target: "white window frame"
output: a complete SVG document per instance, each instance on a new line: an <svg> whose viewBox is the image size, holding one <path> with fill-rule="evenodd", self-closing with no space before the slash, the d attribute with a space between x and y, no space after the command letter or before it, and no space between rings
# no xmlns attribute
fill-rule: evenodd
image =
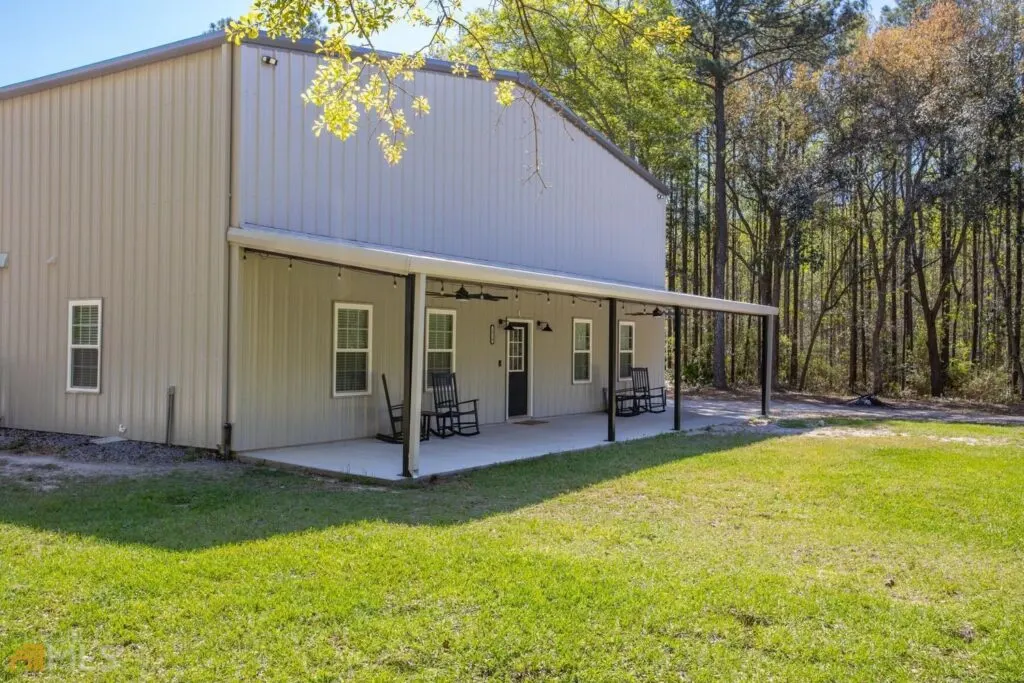
<svg viewBox="0 0 1024 683"><path fill-rule="evenodd" d="M578 318L572 318L572 355L571 359L572 385L591 384L593 380L593 319ZM589 348L585 349L576 349L576 326L579 324L585 324L588 329ZM577 379L575 374L576 366L576 356L584 353L587 357L587 379Z"/></svg>
<svg viewBox="0 0 1024 683"><path fill-rule="evenodd" d="M332 394L334 398L366 396L371 395L373 386L372 373L373 345L373 305L337 301L333 303L332 314L333 337L332 356ZM367 319L368 332L366 349L338 349L338 311L343 309L358 310L364 310L368 312ZM337 361L339 352L365 352L367 356L366 375L366 389L359 391L337 391Z"/></svg>
<svg viewBox="0 0 1024 683"><path fill-rule="evenodd" d="M456 363L457 355L456 351L457 341L457 309L431 308L427 308L424 323L424 354L423 358L424 380L424 385L428 391L432 391L432 387L429 380L428 354L432 351L437 352L451 352L451 371L454 375L456 371ZM452 321L452 344L451 349L430 349L430 329L429 322L431 314L436 315L446 315L451 317Z"/></svg>
<svg viewBox="0 0 1024 683"><path fill-rule="evenodd" d="M69 301L68 309L67 364L66 391L70 393L78 393L99 394L101 390L101 384L103 328L103 304L102 299L81 299ZM97 381L95 387L72 386L72 367L73 353L74 349L97 349ZM98 311L97 330L97 344L73 344L73 312L76 307L86 307L88 306L96 306Z"/></svg>
<svg viewBox="0 0 1024 683"><path fill-rule="evenodd" d="M631 339L632 345L628 352L631 358L631 362L630 367L635 367L636 345L636 323L632 321L619 321L618 335L616 342L616 358L618 381L632 381L632 377L631 373L624 377L621 361L621 355L627 352L622 349L621 343L622 339L622 328L627 327L632 329Z"/></svg>

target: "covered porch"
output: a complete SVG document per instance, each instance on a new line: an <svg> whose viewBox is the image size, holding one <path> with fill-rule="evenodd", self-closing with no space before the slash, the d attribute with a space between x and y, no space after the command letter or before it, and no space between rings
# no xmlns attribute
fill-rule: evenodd
<svg viewBox="0 0 1024 683"><path fill-rule="evenodd" d="M586 449L609 444L605 432L607 418L603 412L486 425L479 435L471 437L432 438L419 444L420 468L415 478L424 478L559 453ZM374 439L352 440L252 451L239 455L243 461L279 467L300 469L330 476L348 476L391 481L404 480L402 448ZM618 421L615 439L625 441L650 437L675 431L671 416L674 406L671 401L667 414L648 413ZM682 419L687 430L716 425L740 422L752 416L753 412L737 406L682 412Z"/></svg>
<svg viewBox="0 0 1024 683"><path fill-rule="evenodd" d="M422 477L571 450L709 424L704 416L682 412L680 327L684 308L755 316L762 322L762 413L770 409L770 372L776 308L563 274L408 251L258 226L229 229L228 238L232 246L231 359L237 359L240 340L251 341L250 330L238 324L238 311L267 312L264 318L283 334L255 337L258 346L282 357L287 349L289 363L275 364L273 355L246 356L246 363L229 363L229 412L224 443L231 443L231 431L240 416L245 434L237 449L246 458L337 474L348 474L384 479ZM479 436L419 441L417 425L429 406L426 327L431 299L449 301L462 308L460 331L469 363L459 362L459 382L478 383L460 398L481 398L490 413ZM325 308L332 290L354 301L339 305L366 309L358 351L368 359L359 369L359 390L329 406L300 404L318 380L305 381L295 374L318 369L321 332L297 313ZM674 382L666 377L668 410L626 417L617 411L618 383L628 382L632 392L631 369L650 368L652 388L661 382L666 321L673 331ZM247 253L286 259L280 281L271 280L241 305L240 267ZM398 403L405 422L395 429L398 445L362 439L386 397L373 394L386 369L393 393L386 404ZM538 363L513 363L512 335L501 337L519 324L528 357L533 356L533 331L544 330L537 340ZM359 429L355 434L336 434L304 426L314 413L330 428L335 416ZM291 401L261 413L237 408L241 400L252 404L280 394L285 389ZM521 371L528 389L518 412L512 411L512 372ZM331 272L302 280L309 286L292 291L286 283L299 281L302 261ZM585 345L581 376L576 374L575 329L578 323L592 342ZM634 346L634 333L643 324L648 343L658 342L642 355ZM374 347L371 320L374 303L384 324ZM269 437L261 443L249 437L254 425L265 425ZM308 345L291 347L296 334L310 331ZM536 308L561 315L552 335L551 317ZM369 279L351 280L348 273L365 273ZM283 295L275 308L266 305L277 294ZM452 364L454 370L455 344L449 344ZM625 358L619 345L629 339ZM375 353L381 362L370 370ZM455 337L454 313L449 333ZM240 391L239 377L249 382ZM257 273L252 262L245 272ZM292 259L299 261L292 276Z"/></svg>

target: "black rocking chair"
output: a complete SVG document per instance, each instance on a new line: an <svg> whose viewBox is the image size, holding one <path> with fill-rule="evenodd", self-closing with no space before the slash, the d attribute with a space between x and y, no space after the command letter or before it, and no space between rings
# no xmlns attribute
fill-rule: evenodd
<svg viewBox="0 0 1024 683"><path fill-rule="evenodd" d="M633 392L640 411L660 413L666 411L666 395L664 387L650 388L648 368L644 367L634 367L631 371L633 383Z"/></svg>
<svg viewBox="0 0 1024 683"><path fill-rule="evenodd" d="M478 421L478 399L473 399L461 401L458 396L457 381L454 373L444 372L431 372L430 377L430 382L434 397L434 418L436 426L435 434L443 438L456 434L463 436L472 436L480 433Z"/></svg>
<svg viewBox="0 0 1024 683"><path fill-rule="evenodd" d="M403 403L392 404L390 397L386 376L382 374L381 376L384 394L389 417L391 434L378 433L376 438L390 443L403 443L403 415L404 407ZM429 416L424 414L420 418L420 440L428 440L430 435L429 426Z"/></svg>

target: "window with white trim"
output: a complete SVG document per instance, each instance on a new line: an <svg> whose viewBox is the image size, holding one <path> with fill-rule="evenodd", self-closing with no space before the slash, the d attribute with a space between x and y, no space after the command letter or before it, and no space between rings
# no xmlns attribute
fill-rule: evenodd
<svg viewBox="0 0 1024 683"><path fill-rule="evenodd" d="M98 393L100 389L100 370L102 335L102 301L98 299L69 301L68 334L68 363L67 390L73 392L83 392Z"/></svg>
<svg viewBox="0 0 1024 683"><path fill-rule="evenodd" d="M334 397L371 394L370 374L371 370L372 328L372 306L362 304L334 303L334 328L333 391Z"/></svg>
<svg viewBox="0 0 1024 683"><path fill-rule="evenodd" d="M425 367L428 386L432 372L455 372L456 324L456 314L455 310L433 309L427 310L426 358Z"/></svg>
<svg viewBox="0 0 1024 683"><path fill-rule="evenodd" d="M573 373L572 380L573 384L591 383L592 353L592 321L588 319L577 319L573 318L573 337L572 360Z"/></svg>
<svg viewBox="0 0 1024 683"><path fill-rule="evenodd" d="M631 372L634 363L635 341L635 322L619 322L619 344L618 363L619 367L618 374L620 380L627 380L632 378Z"/></svg>

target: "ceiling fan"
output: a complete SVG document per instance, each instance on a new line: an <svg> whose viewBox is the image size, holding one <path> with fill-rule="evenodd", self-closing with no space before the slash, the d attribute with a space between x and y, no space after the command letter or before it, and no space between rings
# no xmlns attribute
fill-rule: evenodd
<svg viewBox="0 0 1024 683"><path fill-rule="evenodd" d="M506 300L510 297L491 294L484 291L482 287L479 293L470 293L463 284L455 293L445 293L442 285L441 291L437 293L430 293L430 296L438 297L451 298L462 301L474 300L489 301L493 302L496 301Z"/></svg>
<svg viewBox="0 0 1024 683"><path fill-rule="evenodd" d="M643 316L662 317L666 315L666 312L659 307L655 307L652 311L648 312L645 307L642 312L636 312L627 314L628 317Z"/></svg>

